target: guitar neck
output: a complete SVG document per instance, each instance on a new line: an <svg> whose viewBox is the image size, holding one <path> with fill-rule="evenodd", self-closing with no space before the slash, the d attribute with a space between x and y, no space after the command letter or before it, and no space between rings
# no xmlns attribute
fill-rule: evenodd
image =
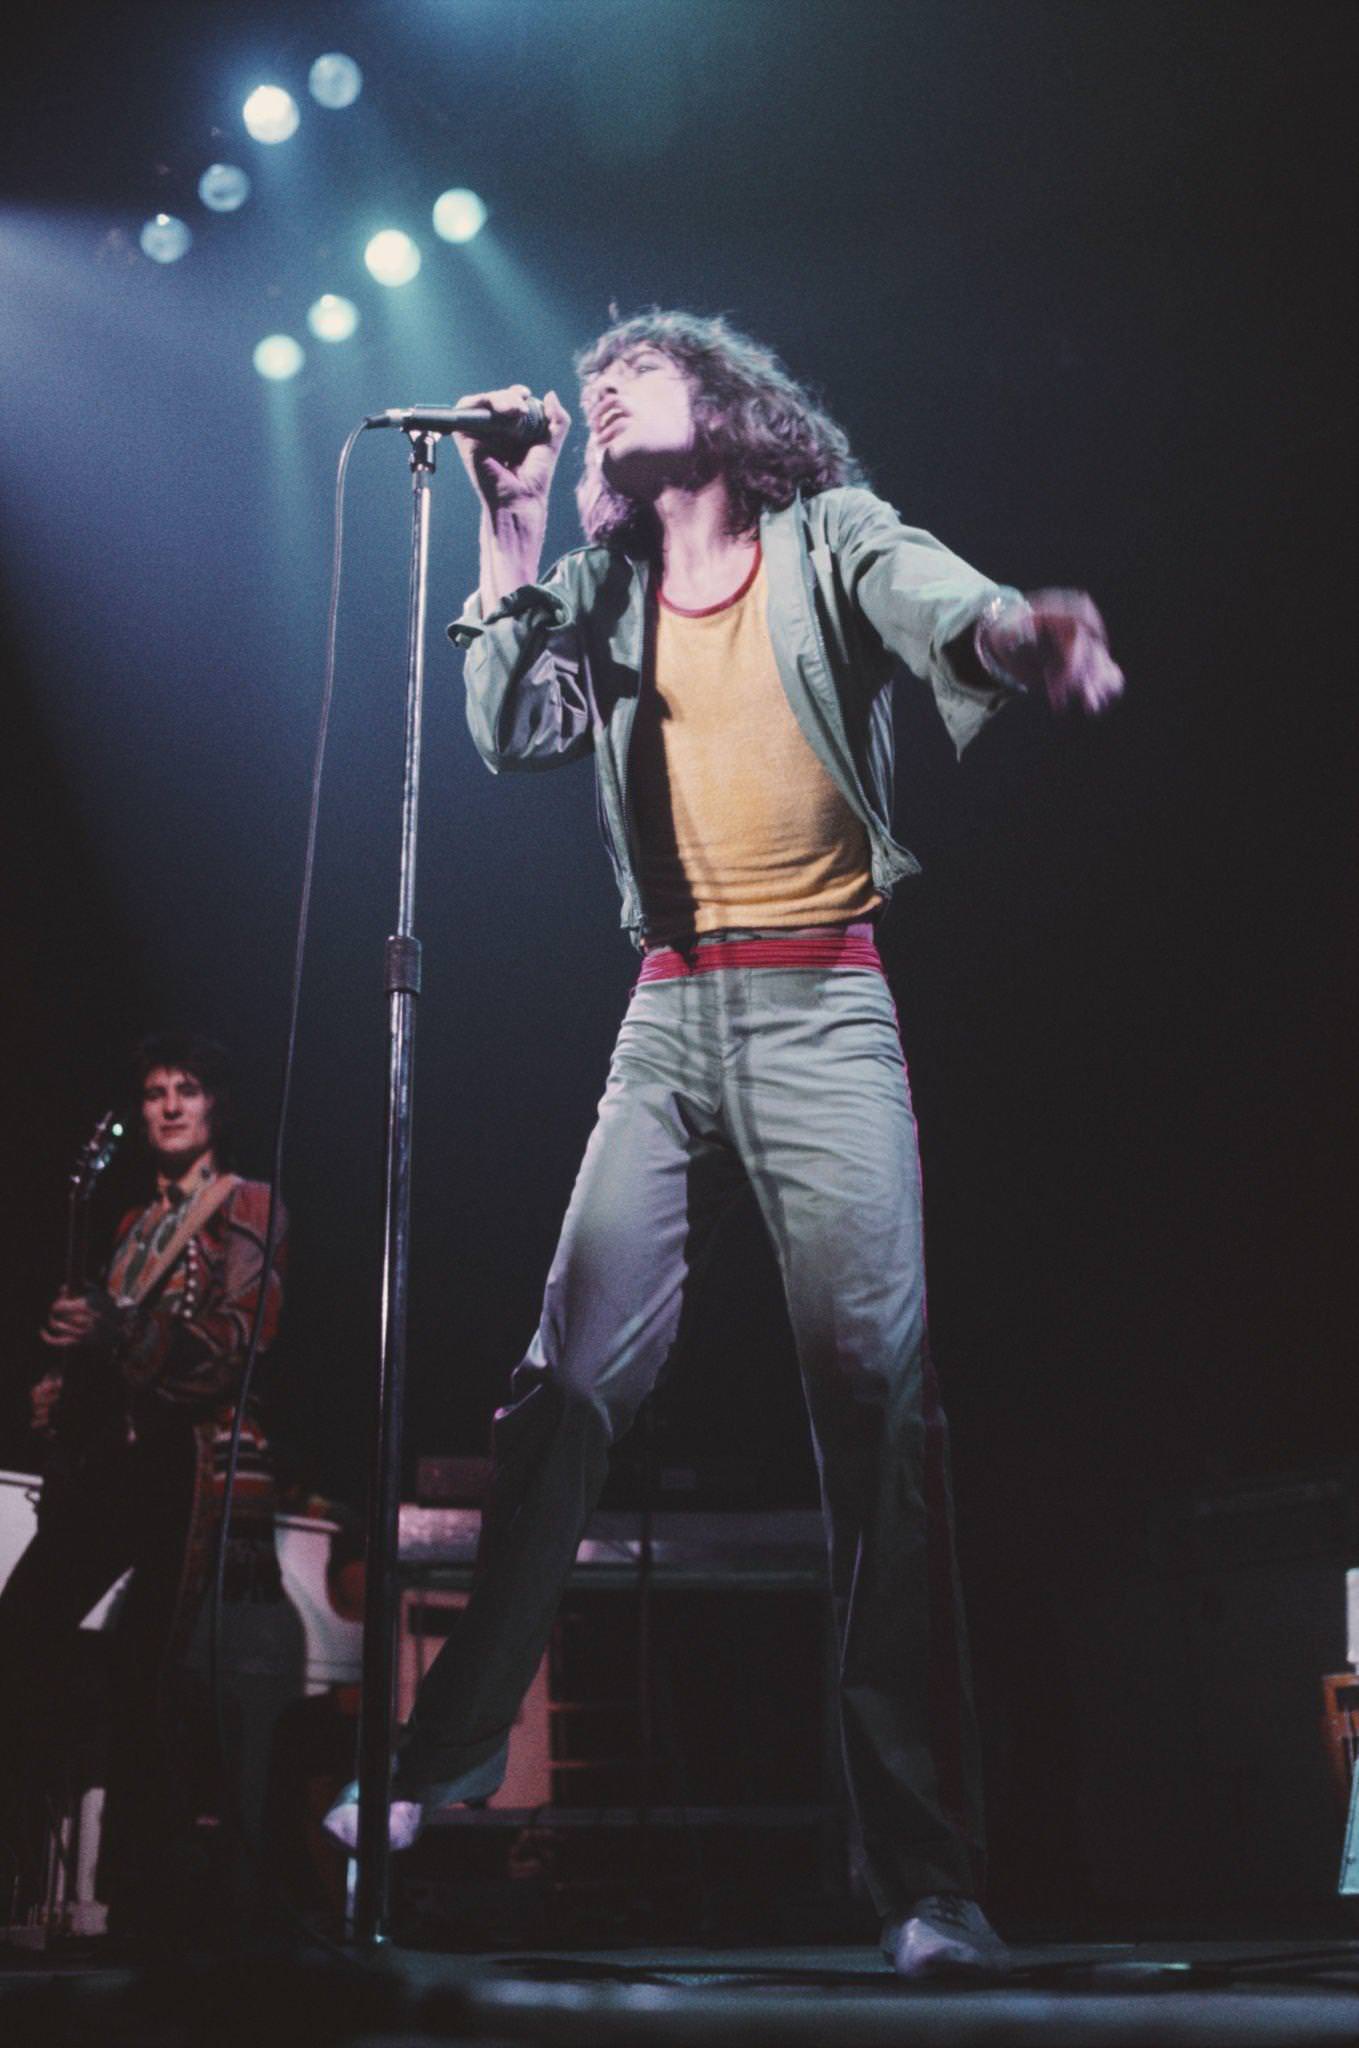
<svg viewBox="0 0 1359 2048"><path fill-rule="evenodd" d="M64 1289L69 1294L81 1293L88 1284L88 1232L90 1204L97 1180L106 1168L123 1133L123 1127L116 1119L114 1111L109 1111L97 1123L92 1135L78 1155L68 1183L64 1280Z"/></svg>
<svg viewBox="0 0 1359 2048"><path fill-rule="evenodd" d="M79 1293L86 1286L88 1279L88 1242L89 1194L78 1185L74 1185L69 1193L64 1268L64 1289L69 1294Z"/></svg>

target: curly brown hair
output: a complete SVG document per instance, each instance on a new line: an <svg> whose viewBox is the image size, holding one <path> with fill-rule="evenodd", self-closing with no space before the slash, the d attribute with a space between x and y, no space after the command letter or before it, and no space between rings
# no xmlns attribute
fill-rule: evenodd
<svg viewBox="0 0 1359 2048"><path fill-rule="evenodd" d="M732 328L723 318L655 309L614 324L574 358L581 382L603 371L610 362L648 347L659 350L679 366L692 385L696 474L723 476L728 484L735 533L753 532L763 508L785 508L799 491L814 492L863 479L845 435L806 388L794 380L771 349ZM605 480L596 448L590 442L575 497L588 541L644 550L654 544L654 515L648 505L613 490Z"/></svg>

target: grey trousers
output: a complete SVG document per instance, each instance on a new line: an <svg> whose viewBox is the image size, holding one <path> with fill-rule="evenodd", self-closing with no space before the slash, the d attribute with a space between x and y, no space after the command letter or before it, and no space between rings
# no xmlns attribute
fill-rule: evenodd
<svg viewBox="0 0 1359 2048"><path fill-rule="evenodd" d="M871 1893L885 1915L932 1891L979 1892L983 1873L976 1736L953 1544L947 1442L926 1343L920 1179L914 1120L890 990L875 970L752 966L639 985L633 992L548 1280L540 1325L494 1424L495 1469L472 1596L460 1628L424 1679L397 1763L396 1796L454 1801L489 1790L519 1702L544 1651L558 1599L606 1473L608 1453L664 1367L707 1237L743 1180L753 1187L781 1269L817 1453L839 1644L844 1757Z"/></svg>

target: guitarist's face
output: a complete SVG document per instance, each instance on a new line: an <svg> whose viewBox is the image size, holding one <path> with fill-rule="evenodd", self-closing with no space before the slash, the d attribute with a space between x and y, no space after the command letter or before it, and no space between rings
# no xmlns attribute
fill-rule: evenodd
<svg viewBox="0 0 1359 2048"><path fill-rule="evenodd" d="M213 1101L193 1075L178 1069L157 1067L148 1072L142 1089L142 1110L146 1139L161 1171L177 1179L213 1148L211 1124Z"/></svg>

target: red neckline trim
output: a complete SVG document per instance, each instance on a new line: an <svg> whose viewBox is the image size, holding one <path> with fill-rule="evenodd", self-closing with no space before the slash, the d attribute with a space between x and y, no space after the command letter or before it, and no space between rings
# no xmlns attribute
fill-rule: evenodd
<svg viewBox="0 0 1359 2048"><path fill-rule="evenodd" d="M715 604L699 608L681 607L666 597L662 589L657 592L659 603L668 611L684 618L701 618L711 616L733 606L745 596L753 585L762 564L762 546L758 539L751 568L737 590Z"/></svg>

